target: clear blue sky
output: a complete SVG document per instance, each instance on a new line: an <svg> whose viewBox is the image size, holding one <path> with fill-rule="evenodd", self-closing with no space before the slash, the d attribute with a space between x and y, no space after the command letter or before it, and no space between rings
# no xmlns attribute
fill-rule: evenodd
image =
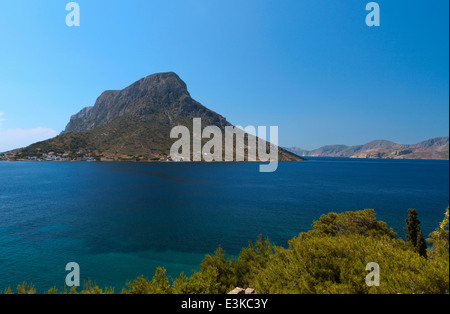
<svg viewBox="0 0 450 314"><path fill-rule="evenodd" d="M235 125L279 125L279 145L312 149L328 144L360 144L379 138L404 143L415 143L429 138L448 135L449 121L449 4L447 0L419 1L377 1L381 8L381 28L368 28L365 23L367 0L148 0L78 0L81 10L81 27L69 28L65 23L67 0L6 0L0 6L0 151L27 144L34 140L52 136L63 130L70 117L86 106L91 106L103 90L124 88L142 77L158 72L175 71L186 83L193 98L222 115Z"/></svg>

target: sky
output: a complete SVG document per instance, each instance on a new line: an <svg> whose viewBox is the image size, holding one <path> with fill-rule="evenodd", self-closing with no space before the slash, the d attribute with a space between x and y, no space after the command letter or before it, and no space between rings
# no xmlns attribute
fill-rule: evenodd
<svg viewBox="0 0 450 314"><path fill-rule="evenodd" d="M365 22L367 0L207 0L77 0L80 7L80 27L67 27L66 22L66 0L3 0L0 12L0 151L21 147L59 134L65 127L71 116L87 106L91 106L104 90L122 89L143 77L154 73L174 71L185 81L192 97L207 107L226 117L233 125L278 126L280 146L313 149L329 144L357 145L380 139L409 144L436 137L449 135L449 4L447 0L377 1L380 7L380 27L368 27Z"/></svg>

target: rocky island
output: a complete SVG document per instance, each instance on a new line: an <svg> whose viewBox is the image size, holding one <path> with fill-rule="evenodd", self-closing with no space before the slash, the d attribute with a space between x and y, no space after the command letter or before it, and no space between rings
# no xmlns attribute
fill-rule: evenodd
<svg viewBox="0 0 450 314"><path fill-rule="evenodd" d="M27 147L14 150L0 155L0 160L82 161L171 161L170 149L175 140L170 138L170 133L172 128L179 125L192 129L193 118L201 118L203 128L207 126L216 126L222 131L228 126L233 126L225 118L195 101L188 92L186 84L173 72L155 74L143 78L122 90L112 90L103 92L98 98L93 106L85 108L78 113L72 116L64 131L57 137L33 144ZM303 158L278 147L279 161L294 161L303 160ZM249 153L246 146L243 154ZM253 135L246 134L247 139ZM273 144L266 143L267 147Z"/></svg>

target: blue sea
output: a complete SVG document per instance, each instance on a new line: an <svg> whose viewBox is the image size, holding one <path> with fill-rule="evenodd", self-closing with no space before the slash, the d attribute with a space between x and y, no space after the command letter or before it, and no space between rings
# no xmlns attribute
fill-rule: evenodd
<svg viewBox="0 0 450 314"><path fill-rule="evenodd" d="M81 282L91 280L101 287L114 286L119 293L127 282L141 275L151 278L157 267L165 267L173 279L183 272L188 275L197 270L205 254L212 254L219 245L230 255L237 255L242 248L262 234L278 245L287 246L287 241L301 232L310 230L313 220L317 220L322 214L371 208L375 209L378 219L385 221L403 238L408 208L417 208L423 232L426 236L437 227L449 202L449 162L416 160L370 160L327 158L316 158L303 162L282 162L275 173L260 173L258 163L139 163L53 162L0 162L0 289L13 288L24 281L34 284L39 293L52 287L63 288L67 272L64 267L71 261L80 264Z"/></svg>

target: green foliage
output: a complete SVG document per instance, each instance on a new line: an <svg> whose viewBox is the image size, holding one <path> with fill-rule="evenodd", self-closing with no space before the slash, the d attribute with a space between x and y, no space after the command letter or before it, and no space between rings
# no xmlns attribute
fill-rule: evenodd
<svg viewBox="0 0 450 314"><path fill-rule="evenodd" d="M206 256L200 265L200 272L205 273L215 276L215 278L211 278L217 282L217 289L214 291L210 291L210 293L222 294L234 289L237 283L235 279L233 267L233 258L227 258L223 249L219 246L214 255L213 256L207 255Z"/></svg>
<svg viewBox="0 0 450 314"><path fill-rule="evenodd" d="M218 270L213 267L209 267L199 272L193 272L192 276L189 279L185 278L184 281L184 289L176 291L175 293L192 294L218 294L222 292L221 282L224 282L226 280L221 280L219 276ZM180 287L181 283L179 280L176 286Z"/></svg>
<svg viewBox="0 0 450 314"><path fill-rule="evenodd" d="M109 288L101 289L96 285L89 280L85 283L83 287L83 290L79 293L82 294L114 294L114 288Z"/></svg>
<svg viewBox="0 0 450 314"><path fill-rule="evenodd" d="M366 209L362 211L339 213L330 213L326 215L322 215L318 221L314 221L312 226L313 230L300 235L301 237L318 236L326 236L330 235L333 236L355 234L374 237L377 238L386 236L394 239L396 235L392 228L388 228L386 223L376 219L375 211L372 209Z"/></svg>
<svg viewBox="0 0 450 314"><path fill-rule="evenodd" d="M128 289L123 289L122 292L124 294L171 294L171 289L168 278L166 275L166 270L163 268L157 268L154 276L152 280L150 281L142 276L135 279L133 283L127 282Z"/></svg>
<svg viewBox="0 0 450 314"><path fill-rule="evenodd" d="M32 284L27 284L27 282L23 282L23 284L17 286L17 293L20 294L34 294L37 292Z"/></svg>
<svg viewBox="0 0 450 314"><path fill-rule="evenodd" d="M417 236L417 240L415 248L419 255L425 258L427 258L427 247L426 242L423 235L421 230L419 230Z"/></svg>
<svg viewBox="0 0 450 314"><path fill-rule="evenodd" d="M420 227L420 222L418 218L417 209L408 209L408 218L405 220L407 225L405 229L407 233L406 237L408 244L422 256L426 258L427 256L426 250L427 250L426 244Z"/></svg>
<svg viewBox="0 0 450 314"><path fill-rule="evenodd" d="M243 287L250 287L253 280L260 270L265 268L267 263L269 259L275 252L275 247L270 242L267 237L264 241L262 235L260 235L254 245L251 243L249 243L249 247L242 249L237 260L233 263L234 273L236 277L235 281L237 282L236 286Z"/></svg>
<svg viewBox="0 0 450 314"><path fill-rule="evenodd" d="M407 242L411 244L414 248L415 247L417 240L418 229L420 228L420 222L418 219L417 209L409 209L408 212L408 217L405 221L407 226L406 225L405 231L407 231L406 238Z"/></svg>
<svg viewBox="0 0 450 314"><path fill-rule="evenodd" d="M403 240L386 237L382 238L376 238L353 234L349 235L329 236L298 238L291 240L288 249L279 248L277 254L273 255L267 265L256 277L251 284L259 293L293 293L297 294L348 293L354 294L369 293L448 293L448 269L436 267L406 246ZM364 281L368 273L364 267L371 262L379 263L381 270L381 283L379 287L368 287Z"/></svg>
<svg viewBox="0 0 450 314"><path fill-rule="evenodd" d="M444 215L444 219L436 230L430 234L430 238L426 240L434 246L429 252L435 256L448 256L449 252L449 208L448 206Z"/></svg>

